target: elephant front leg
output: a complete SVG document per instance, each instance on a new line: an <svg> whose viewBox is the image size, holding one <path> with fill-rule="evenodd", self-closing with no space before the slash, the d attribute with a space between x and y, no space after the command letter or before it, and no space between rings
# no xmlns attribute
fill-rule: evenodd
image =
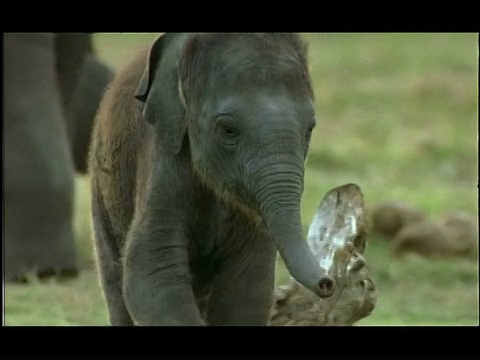
<svg viewBox="0 0 480 360"><path fill-rule="evenodd" d="M240 326L263 326L268 324L271 308L273 302L276 250L269 239L254 239L260 241L250 246L246 246L236 253L232 253L225 258L219 272L215 278L213 290L210 297L207 313L207 325Z"/></svg>
<svg viewBox="0 0 480 360"><path fill-rule="evenodd" d="M155 225L140 222L133 226L128 236L125 252L123 293L128 310L136 325L147 326L166 326L201 325L205 324L196 305L189 272L187 248L183 230L177 227L171 227Z"/></svg>

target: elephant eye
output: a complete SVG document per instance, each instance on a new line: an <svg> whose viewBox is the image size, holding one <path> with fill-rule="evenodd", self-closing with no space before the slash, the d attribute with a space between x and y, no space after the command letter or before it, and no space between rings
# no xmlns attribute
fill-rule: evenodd
<svg viewBox="0 0 480 360"><path fill-rule="evenodd" d="M239 128L234 118L230 116L226 115L220 115L216 118L215 125L215 132L217 136L223 144L228 145L234 145L238 142L238 138L240 134Z"/></svg>
<svg viewBox="0 0 480 360"><path fill-rule="evenodd" d="M238 135L236 129L230 125L228 124L223 124L219 126L223 136L228 137L234 137Z"/></svg>

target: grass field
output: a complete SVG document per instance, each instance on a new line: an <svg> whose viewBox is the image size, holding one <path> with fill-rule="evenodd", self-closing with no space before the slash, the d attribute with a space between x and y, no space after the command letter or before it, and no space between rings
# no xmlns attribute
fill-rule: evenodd
<svg viewBox="0 0 480 360"><path fill-rule="evenodd" d="M379 201L396 199L411 203L434 217L451 210L462 210L478 216L478 34L304 34L310 45L309 57L316 98L317 126L314 132L307 166L303 204L303 220L306 228L322 197L329 189L348 182L357 183L363 190L367 207ZM379 293L377 304L371 316L361 321L357 325L479 325L478 300L478 258L429 260L413 255L400 259L390 257L387 246L380 238L370 237L366 257ZM77 180L75 225L83 268L81 276L73 281L58 283L53 281L28 285L7 285L5 293L5 317L7 325L106 325L107 321L105 308L94 270L91 242L88 178L80 176ZM99 56L118 70L144 44L154 38L153 34L100 34L95 36ZM282 283L288 275L279 262L277 282Z"/></svg>

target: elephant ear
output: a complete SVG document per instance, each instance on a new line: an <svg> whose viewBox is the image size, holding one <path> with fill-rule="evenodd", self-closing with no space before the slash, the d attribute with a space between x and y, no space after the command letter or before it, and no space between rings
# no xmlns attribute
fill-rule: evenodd
<svg viewBox="0 0 480 360"><path fill-rule="evenodd" d="M135 98L145 103L143 111L143 116L154 128L160 138L165 150L172 154L176 154L180 151L187 127L186 110L178 75L178 65L180 60L182 48L182 41L177 41L176 34L165 34L156 39L149 50L144 72L136 90Z"/></svg>

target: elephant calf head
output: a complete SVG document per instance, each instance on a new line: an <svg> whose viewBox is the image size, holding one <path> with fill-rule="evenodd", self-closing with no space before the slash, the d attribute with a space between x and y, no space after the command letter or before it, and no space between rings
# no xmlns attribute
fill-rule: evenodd
<svg viewBox="0 0 480 360"><path fill-rule="evenodd" d="M314 98L307 66L306 46L297 34L231 34L167 34L157 39L151 47L146 68L137 90L136 98L145 103L143 113L146 120L153 125L165 151L173 156L178 155L187 138L193 168L203 183L228 204L236 207L265 226L293 277L306 287L320 296L327 297L334 293L335 283L318 264L305 241L301 224L300 207L304 178L304 163L308 150L312 131L315 125Z"/></svg>

